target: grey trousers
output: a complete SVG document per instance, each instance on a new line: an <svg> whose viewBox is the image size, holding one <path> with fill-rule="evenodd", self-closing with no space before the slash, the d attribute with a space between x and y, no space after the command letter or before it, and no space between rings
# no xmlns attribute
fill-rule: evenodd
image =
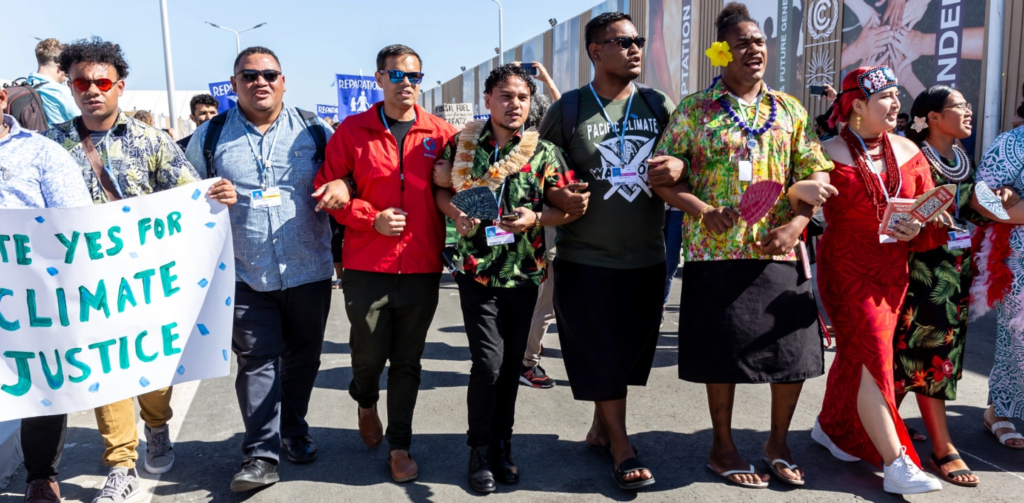
<svg viewBox="0 0 1024 503"><path fill-rule="evenodd" d="M331 279L327 279L284 290L258 292L241 282L236 283L235 314L232 348L237 357L238 369L235 386L245 430L241 448L246 457L255 457L278 461L282 437L298 437L308 434L308 425L305 419L311 394L319 368L322 345L331 301Z"/></svg>

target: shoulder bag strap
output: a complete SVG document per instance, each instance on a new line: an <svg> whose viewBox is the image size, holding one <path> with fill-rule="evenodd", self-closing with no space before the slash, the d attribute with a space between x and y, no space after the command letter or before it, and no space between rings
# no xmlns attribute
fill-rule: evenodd
<svg viewBox="0 0 1024 503"><path fill-rule="evenodd" d="M84 125L83 121L79 118L75 123L77 131L80 137L81 143L94 174L99 181L100 186L106 195L109 201L114 201L122 199L121 198L112 180L107 172L104 168L89 131Z"/></svg>

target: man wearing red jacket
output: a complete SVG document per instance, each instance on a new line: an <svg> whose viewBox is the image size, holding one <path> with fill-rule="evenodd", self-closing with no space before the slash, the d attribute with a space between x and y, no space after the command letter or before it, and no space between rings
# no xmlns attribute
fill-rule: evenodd
<svg viewBox="0 0 1024 503"><path fill-rule="evenodd" d="M365 112L346 118L327 145L325 161L315 182L321 207L326 208L346 229L343 253L343 289L350 326L353 375L348 392L358 403L359 430L363 440L370 448L380 444L384 432L375 406L379 398L379 378L388 360L388 425L386 436L390 449L388 460L394 481L403 482L415 479L419 470L408 453L411 444L413 412L420 382L421 360L427 332L437 307L445 226L433 198L432 171L435 158L457 131L449 124L416 106L422 74L419 54L404 45L391 45L381 50L377 57L376 81L384 90L384 100ZM347 193L354 194L350 201L338 195Z"/></svg>

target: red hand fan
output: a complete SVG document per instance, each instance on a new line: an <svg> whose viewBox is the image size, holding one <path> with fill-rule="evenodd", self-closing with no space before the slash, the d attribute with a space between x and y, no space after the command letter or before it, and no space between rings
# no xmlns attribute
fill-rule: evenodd
<svg viewBox="0 0 1024 503"><path fill-rule="evenodd" d="M751 184L743 194L740 202L739 209L742 218L749 224L756 223L765 217L779 199L783 184L775 181L765 180Z"/></svg>

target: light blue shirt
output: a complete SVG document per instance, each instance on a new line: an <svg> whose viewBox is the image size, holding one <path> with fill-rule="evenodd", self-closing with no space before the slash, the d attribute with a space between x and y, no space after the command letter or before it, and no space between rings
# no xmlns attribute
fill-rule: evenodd
<svg viewBox="0 0 1024 503"><path fill-rule="evenodd" d="M81 114L68 86L57 83L48 77L38 73L31 73L27 79L28 83L32 85L43 83L37 90L41 96L44 107L44 111L49 127L68 121Z"/></svg>
<svg viewBox="0 0 1024 503"><path fill-rule="evenodd" d="M237 280L244 282L256 291L277 291L331 278L334 271L330 246L331 234L327 212L315 212L317 200L310 195L314 192L314 180L323 162L313 162L316 146L296 108L284 107L278 118L263 135L236 107L228 111L218 144L213 152L216 175L233 182L238 192L238 202L229 209L232 228ZM196 130L186 152L187 159L203 177L207 177L208 169L203 150L209 120ZM280 206L254 209L252 192L263 189L264 181L268 189L280 189ZM257 156L268 160L262 177ZM334 131L321 121L325 136L328 140Z"/></svg>
<svg viewBox="0 0 1024 503"><path fill-rule="evenodd" d="M39 134L21 129L13 116L3 114L3 120L11 130L0 141L0 208L52 208L88 206L92 205L92 199L81 175L81 168L60 145Z"/></svg>

